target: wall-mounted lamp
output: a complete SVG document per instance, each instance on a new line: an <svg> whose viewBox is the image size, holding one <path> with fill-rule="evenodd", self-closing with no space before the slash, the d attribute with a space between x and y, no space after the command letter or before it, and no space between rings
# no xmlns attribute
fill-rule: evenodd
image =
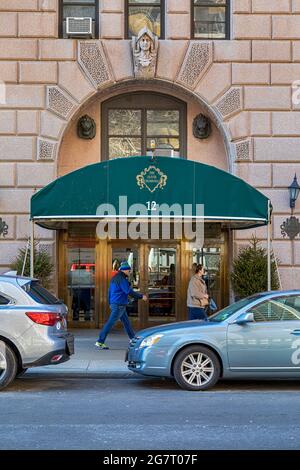
<svg viewBox="0 0 300 470"><path fill-rule="evenodd" d="M292 183L289 187L290 199L290 208L292 209L292 213L295 206L295 204L298 197L300 191L300 187L297 180L297 176L295 173L294 179Z"/></svg>
<svg viewBox="0 0 300 470"><path fill-rule="evenodd" d="M287 218L280 226L283 237L288 236L292 241L300 232L300 223L298 218L293 215L294 210L296 201L299 195L300 187L298 183L296 173L294 179L288 189L289 191L290 199L291 217Z"/></svg>

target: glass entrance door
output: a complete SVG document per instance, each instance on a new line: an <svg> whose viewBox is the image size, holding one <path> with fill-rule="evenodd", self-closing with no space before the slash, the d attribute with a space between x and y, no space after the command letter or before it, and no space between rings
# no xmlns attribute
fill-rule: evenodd
<svg viewBox="0 0 300 470"><path fill-rule="evenodd" d="M176 321L176 309L177 291L176 287L178 280L177 251L176 244L165 246L142 243L136 245L120 244L113 242L111 249L111 255L109 269L109 280L115 275L122 261L127 261L132 268L129 279L134 290L141 292L146 294L148 298L147 302L130 299L127 312L132 322L136 328L141 328L153 325L155 323L164 323L172 321Z"/></svg>
<svg viewBox="0 0 300 470"><path fill-rule="evenodd" d="M176 320L176 247L167 247L149 246L148 255L147 285L148 305L148 318L149 322L167 322Z"/></svg>
<svg viewBox="0 0 300 470"><path fill-rule="evenodd" d="M69 313L68 319L72 326L93 326L95 323L95 247L86 247L78 245L79 246L69 246L67 249L67 301Z"/></svg>

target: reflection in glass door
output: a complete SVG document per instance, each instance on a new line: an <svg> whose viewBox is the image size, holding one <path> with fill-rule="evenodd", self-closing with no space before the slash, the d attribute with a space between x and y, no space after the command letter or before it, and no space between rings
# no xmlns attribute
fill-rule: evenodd
<svg viewBox="0 0 300 470"><path fill-rule="evenodd" d="M69 320L73 322L95 322L95 249L93 248L76 246L78 247L67 247L67 282L68 294Z"/></svg>
<svg viewBox="0 0 300 470"><path fill-rule="evenodd" d="M169 247L171 248L149 247L148 264L148 290L149 306L148 317L149 321L175 321L176 317L176 248Z"/></svg>

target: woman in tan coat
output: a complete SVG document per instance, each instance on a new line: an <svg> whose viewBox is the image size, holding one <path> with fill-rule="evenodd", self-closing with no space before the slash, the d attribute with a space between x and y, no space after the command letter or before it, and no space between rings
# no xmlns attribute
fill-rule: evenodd
<svg viewBox="0 0 300 470"><path fill-rule="evenodd" d="M205 281L203 280L204 270L203 266L200 264L195 267L195 273L190 280L188 288L187 296L188 316L189 320L201 319L202 320L207 320L206 308L209 302L208 299L207 289Z"/></svg>

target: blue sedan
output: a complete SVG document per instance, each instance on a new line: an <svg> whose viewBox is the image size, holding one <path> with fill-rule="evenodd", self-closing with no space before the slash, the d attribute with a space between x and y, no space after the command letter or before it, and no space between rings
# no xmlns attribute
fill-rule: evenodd
<svg viewBox="0 0 300 470"><path fill-rule="evenodd" d="M199 391L208 389L214 386L220 378L228 379L237 378L300 378L300 291L278 291L257 294L241 300L211 316L207 322L201 320L180 322L146 329L141 331L131 340L128 352L128 366L131 371L148 376L174 377L179 386L186 390Z"/></svg>

